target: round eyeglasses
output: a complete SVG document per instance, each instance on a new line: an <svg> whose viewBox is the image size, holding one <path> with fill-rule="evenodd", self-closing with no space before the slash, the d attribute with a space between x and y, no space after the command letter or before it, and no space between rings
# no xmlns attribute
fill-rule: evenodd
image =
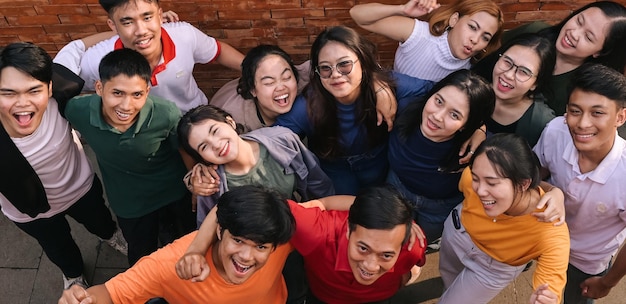
<svg viewBox="0 0 626 304"><path fill-rule="evenodd" d="M499 59L496 64L497 68L504 72L507 72L515 67L515 73L514 73L516 80L521 82L525 82L535 76L533 72L529 69L527 67L516 65L513 60L509 57L503 54L499 54Z"/></svg>
<svg viewBox="0 0 626 304"><path fill-rule="evenodd" d="M338 63L334 67L330 65L319 65L315 68L315 72L323 79L329 79L332 75L335 69L339 74L343 75L347 75L351 73L352 69L353 69L354 63L358 62L358 58L357 60L348 60L342 61Z"/></svg>

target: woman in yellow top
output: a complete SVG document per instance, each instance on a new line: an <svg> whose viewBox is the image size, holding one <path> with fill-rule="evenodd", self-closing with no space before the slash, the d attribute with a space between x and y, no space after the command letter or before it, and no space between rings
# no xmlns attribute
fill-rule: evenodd
<svg viewBox="0 0 626 304"><path fill-rule="evenodd" d="M570 240L567 226L538 221L532 213L544 211L536 208L544 192L539 186L540 178L538 161L525 140L517 135L501 133L490 137L479 146L471 160L471 165L463 172L459 186L465 197L463 203L456 207L446 221L442 238L440 254L440 272L446 289L439 303L487 303L520 274L529 261L537 259L537 267L533 276L533 292L529 303L560 303L561 294L566 282Z"/></svg>

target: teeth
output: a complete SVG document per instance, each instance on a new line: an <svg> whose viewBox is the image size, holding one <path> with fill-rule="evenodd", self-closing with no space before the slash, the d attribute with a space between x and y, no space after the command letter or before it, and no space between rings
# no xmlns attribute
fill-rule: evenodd
<svg viewBox="0 0 626 304"><path fill-rule="evenodd" d="M505 82L500 78L499 79L499 83L503 86L509 88L513 88L513 86Z"/></svg>
<svg viewBox="0 0 626 304"><path fill-rule="evenodd" d="M227 149L228 145L228 143L226 143L220 151L219 156L223 156Z"/></svg>
<svg viewBox="0 0 626 304"><path fill-rule="evenodd" d="M485 205L491 205L495 204L495 201L491 200L492 201L482 201L482 204Z"/></svg>
<svg viewBox="0 0 626 304"><path fill-rule="evenodd" d="M366 272L366 271L360 268L359 269L362 275L366 277L370 277L374 275L373 273Z"/></svg>
<svg viewBox="0 0 626 304"><path fill-rule="evenodd" d="M18 112L13 115L21 116L30 115L34 112Z"/></svg>
<svg viewBox="0 0 626 304"><path fill-rule="evenodd" d="M233 259L234 264L235 264L240 272L245 272L252 268L253 266L254 265L246 266L241 264Z"/></svg>
<svg viewBox="0 0 626 304"><path fill-rule="evenodd" d="M116 113L119 117L124 119L130 117L130 114L124 113L116 110L115 113L116 111Z"/></svg>
<svg viewBox="0 0 626 304"><path fill-rule="evenodd" d="M573 44L572 43L567 36L563 37L565 38L565 41L568 45L573 47Z"/></svg>
<svg viewBox="0 0 626 304"><path fill-rule="evenodd" d="M590 134L586 135L577 134L577 137L585 138L589 138L593 136L594 136L594 134Z"/></svg>
<svg viewBox="0 0 626 304"><path fill-rule="evenodd" d="M286 99L289 95L290 94L285 94L274 98L274 100Z"/></svg>
<svg viewBox="0 0 626 304"><path fill-rule="evenodd" d="M147 39L138 41L137 42L138 45L143 45L147 44L150 40L151 39Z"/></svg>

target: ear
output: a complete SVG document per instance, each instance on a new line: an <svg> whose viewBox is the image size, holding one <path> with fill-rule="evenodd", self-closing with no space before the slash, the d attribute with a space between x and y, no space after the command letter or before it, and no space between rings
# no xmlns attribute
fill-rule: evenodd
<svg viewBox="0 0 626 304"><path fill-rule="evenodd" d="M236 127L236 123L232 117L231 116L227 116L226 118L226 122L232 126L234 130L238 129Z"/></svg>
<svg viewBox="0 0 626 304"><path fill-rule="evenodd" d="M529 188L531 183L531 179L525 179L522 183L521 185L522 189L522 191L527 191Z"/></svg>
<svg viewBox="0 0 626 304"><path fill-rule="evenodd" d="M350 233L351 233L350 229L349 224L350 223L346 222L347 227L346 232L346 239L350 240L349 239Z"/></svg>
<svg viewBox="0 0 626 304"><path fill-rule="evenodd" d="M255 98L257 97L256 92L256 91L257 90L254 89L250 90L251 95Z"/></svg>
<svg viewBox="0 0 626 304"><path fill-rule="evenodd" d="M51 98L53 94L52 94L53 92L52 81L50 81L48 89L49 93L49 98Z"/></svg>
<svg viewBox="0 0 626 304"><path fill-rule="evenodd" d="M109 19L107 19L107 24L111 30L115 32L116 34L117 32L116 26L113 20Z"/></svg>
<svg viewBox="0 0 626 304"><path fill-rule="evenodd" d="M221 226L218 224L216 228L216 232L217 238L220 242L221 240Z"/></svg>
<svg viewBox="0 0 626 304"><path fill-rule="evenodd" d="M453 28L457 23L459 19L459 14L457 11L450 16L449 21L448 23L449 27Z"/></svg>
<svg viewBox="0 0 626 304"><path fill-rule="evenodd" d="M95 85L95 90L97 95L102 96L103 94L103 84L101 80L96 80Z"/></svg>
<svg viewBox="0 0 626 304"><path fill-rule="evenodd" d="M616 126L619 128L620 127L626 122L626 107L621 107L623 108L618 109L617 114Z"/></svg>

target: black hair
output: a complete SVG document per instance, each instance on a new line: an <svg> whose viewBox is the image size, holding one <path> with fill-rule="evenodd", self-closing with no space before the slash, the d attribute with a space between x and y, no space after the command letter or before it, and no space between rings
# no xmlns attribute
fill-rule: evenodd
<svg viewBox="0 0 626 304"><path fill-rule="evenodd" d="M536 86L535 90L527 92L527 96L531 98L534 92L541 92L543 87L552 76L556 59L556 49L554 45L551 41L544 37L534 33L524 33L512 39L492 54L485 58L481 62L480 67L472 68L472 70L486 79L490 82L493 82L493 70L501 54L503 54L509 49L514 46L524 46L532 49L539 58L540 68L536 73L536 78L535 82Z"/></svg>
<svg viewBox="0 0 626 304"><path fill-rule="evenodd" d="M349 211L348 223L350 232L354 231L357 225L367 229L384 230L390 230L399 225L406 225L406 232L403 243L407 241L410 235L410 231L413 220L413 207L393 186L387 185L366 188L359 191Z"/></svg>
<svg viewBox="0 0 626 304"><path fill-rule="evenodd" d="M246 185L247 186L236 187L224 193L217 201L217 221L223 230L228 230L232 235L248 239L258 244L272 243L274 246L286 243L290 240L295 231L295 220L285 199L278 192L260 186Z"/></svg>
<svg viewBox="0 0 626 304"><path fill-rule="evenodd" d="M270 55L277 55L287 62L292 72L296 79L296 83L299 79L299 74L290 56L286 52L276 45L259 45L259 46L252 48L246 55L243 60L241 65L242 69L242 75L238 83L237 91L244 99L257 99L250 93L255 87L255 78L256 72L261 61Z"/></svg>
<svg viewBox="0 0 626 304"><path fill-rule="evenodd" d="M412 102L400 114L396 120L396 124L400 140L404 141L415 132L420 132L420 126L422 122L422 113L428 100L435 94L445 87L452 86L457 88L466 94L469 102L469 111L466 123L453 137L454 144L448 154L439 165L443 172L454 172L460 169L458 152L465 141L469 139L478 128L483 125L486 119L490 117L495 107L495 94L490 84L482 77L468 70L464 69L451 73L439 82L419 101Z"/></svg>
<svg viewBox="0 0 626 304"><path fill-rule="evenodd" d="M149 3L155 3L159 6L159 0L99 0L99 2L102 7L107 13L110 16L112 16L113 12L118 8L122 6L126 5L132 2L141 1L143 1Z"/></svg>
<svg viewBox="0 0 626 304"><path fill-rule="evenodd" d="M102 58L99 65L99 73L100 81L104 83L119 75L124 75L130 77L138 76L148 84L150 83L151 73L151 68L146 58L135 50L125 48L116 50L109 53Z"/></svg>
<svg viewBox="0 0 626 304"><path fill-rule="evenodd" d="M319 34L312 45L310 55L311 61L310 82L305 91L307 102L307 114L315 130L315 134L309 138L311 150L319 157L325 159L332 159L344 155L347 151L342 151L339 141L339 123L337 115L337 100L323 85L319 76L315 71L319 63L319 54L322 48L331 42L338 43L355 53L362 70L362 77L360 86L359 99L355 107L355 118L366 130L369 147L376 147L387 140L387 127L376 125L376 94L375 81L379 81L387 84L393 92L388 92L395 95L395 83L391 77L377 62L377 48L375 44L360 35L353 29L343 26L337 26L328 28Z"/></svg>
<svg viewBox="0 0 626 304"><path fill-rule="evenodd" d="M575 16L589 8L595 7L600 9L607 17L610 21L610 25L602 48L598 57L589 56L586 61L603 64L616 70L623 73L626 65L626 56L623 55L626 51L626 7L618 3L610 1L600 1L590 3L580 8L573 12L560 23L551 27L542 30L538 33L549 39L555 44L561 30L566 23Z"/></svg>
<svg viewBox="0 0 626 304"><path fill-rule="evenodd" d="M610 100L615 101L618 109L626 107L626 78L623 74L603 65L588 63L580 67L573 78L572 88L581 90L587 92L595 93L605 97Z"/></svg>
<svg viewBox="0 0 626 304"><path fill-rule="evenodd" d="M12 67L40 81L49 85L52 79L52 60L49 54L42 48L34 44L30 43L19 42L17 43L12 43L1 49L0 54L0 71L7 67Z"/></svg>
<svg viewBox="0 0 626 304"><path fill-rule="evenodd" d="M530 180L529 189L537 187L541 181L540 166L539 160L530 147L526 139L514 133L499 133L487 138L476 150L470 161L470 168L472 167L476 157L484 153L499 176L511 180L516 194L521 192L526 181Z"/></svg>
<svg viewBox="0 0 626 304"><path fill-rule="evenodd" d="M218 107L211 105L200 105L190 110L180 118L177 129L178 138L180 146L196 161L200 163L208 164L197 151L197 150L190 146L189 141L189 136L191 129L194 125L200 124L209 119L220 122L229 123L227 119L229 118L234 120L229 113ZM239 134L246 133L243 125L236 123L235 131Z"/></svg>

